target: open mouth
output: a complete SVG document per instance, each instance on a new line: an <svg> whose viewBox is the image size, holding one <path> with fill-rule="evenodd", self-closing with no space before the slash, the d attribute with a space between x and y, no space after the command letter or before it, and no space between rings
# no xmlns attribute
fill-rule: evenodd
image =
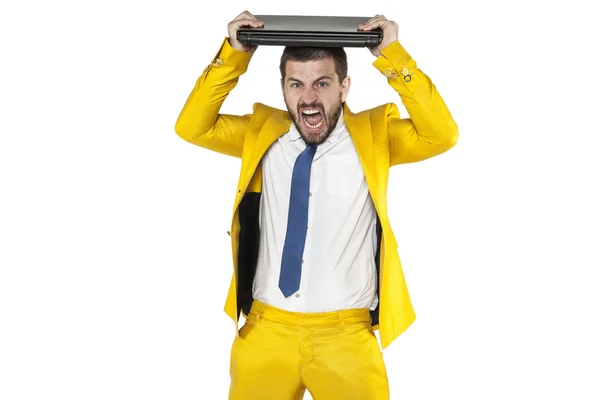
<svg viewBox="0 0 600 400"><path fill-rule="evenodd" d="M302 119L306 127L311 131L316 131L320 129L324 124L324 120L323 115L319 109L313 109L306 109L302 110L301 115L302 113Z"/></svg>

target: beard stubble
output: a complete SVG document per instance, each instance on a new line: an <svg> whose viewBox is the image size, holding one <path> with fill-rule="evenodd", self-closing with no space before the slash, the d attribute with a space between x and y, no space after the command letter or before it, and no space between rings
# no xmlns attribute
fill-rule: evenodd
<svg viewBox="0 0 600 400"><path fill-rule="evenodd" d="M310 104L298 104L297 111L293 112L286 101L286 107L292 118L294 124L306 144L311 144L318 145L324 142L329 136L336 126L342 111L342 95L341 92L337 102L326 115L323 104L319 102L314 102ZM320 110L325 119L327 130L315 134L313 133L307 133L304 131L304 127L300 110L302 108L314 108Z"/></svg>

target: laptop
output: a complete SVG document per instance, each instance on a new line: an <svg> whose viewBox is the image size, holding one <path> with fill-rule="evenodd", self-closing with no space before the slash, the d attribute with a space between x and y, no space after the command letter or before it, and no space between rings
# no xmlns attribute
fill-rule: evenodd
<svg viewBox="0 0 600 400"><path fill-rule="evenodd" d="M358 31L358 25L367 22L372 17L322 16L259 15L254 16L265 24L261 28L250 27L242 27L237 32L237 38L242 44L251 45L292 46L321 47L375 47L381 43L383 36L382 30L378 28L370 31Z"/></svg>

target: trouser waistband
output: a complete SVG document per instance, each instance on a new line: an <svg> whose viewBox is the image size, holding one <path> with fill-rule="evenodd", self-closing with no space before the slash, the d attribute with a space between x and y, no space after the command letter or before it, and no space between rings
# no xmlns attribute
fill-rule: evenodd
<svg viewBox="0 0 600 400"><path fill-rule="evenodd" d="M338 327L354 323L371 323L371 316L368 308L358 308L327 312L311 312L307 313L286 311L266 304L254 299L248 318L255 318L259 321L263 319L288 325L319 327Z"/></svg>

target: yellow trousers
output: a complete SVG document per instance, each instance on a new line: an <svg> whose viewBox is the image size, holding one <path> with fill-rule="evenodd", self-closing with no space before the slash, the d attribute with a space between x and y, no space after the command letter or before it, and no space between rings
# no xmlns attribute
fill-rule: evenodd
<svg viewBox="0 0 600 400"><path fill-rule="evenodd" d="M230 370L231 380L229 400L300 400L307 389L315 400L389 400L389 385L381 351L371 326L371 319L368 309L355 309L321 313L298 313L285 311L265 304L255 300L245 324L232 344Z"/></svg>

